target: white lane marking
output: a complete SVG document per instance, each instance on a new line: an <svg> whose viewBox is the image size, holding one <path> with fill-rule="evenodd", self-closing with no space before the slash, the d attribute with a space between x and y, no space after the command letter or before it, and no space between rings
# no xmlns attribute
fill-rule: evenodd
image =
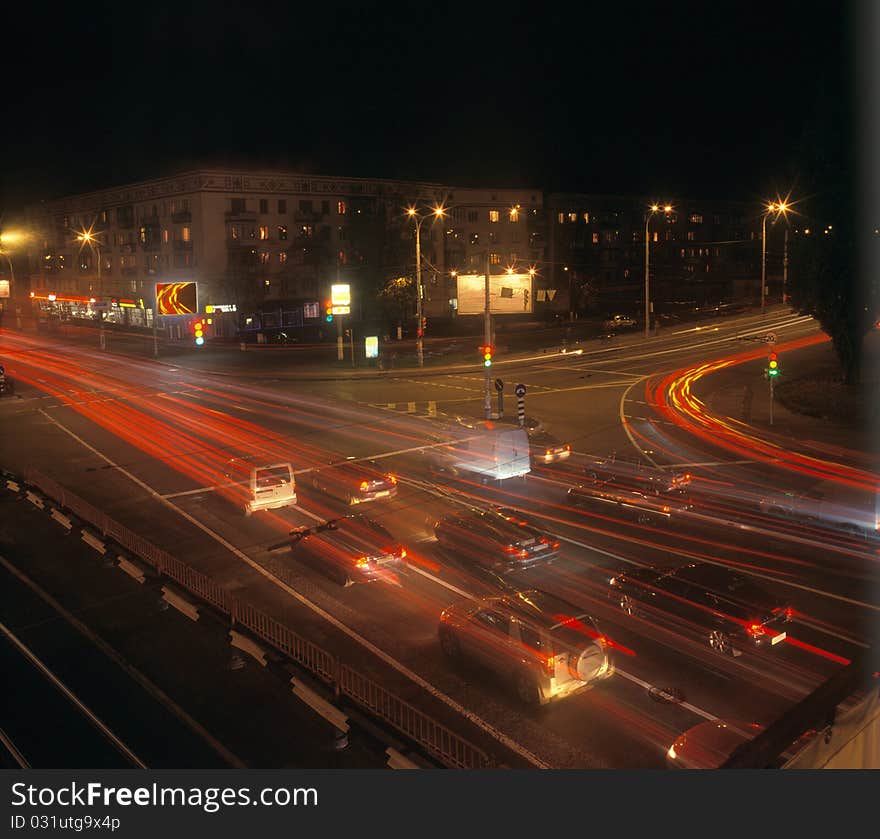
<svg viewBox="0 0 880 839"><path fill-rule="evenodd" d="M615 675L619 675L648 691L652 690L657 691L662 695L663 689L653 685L641 679L634 675L621 670L615 666L614 671ZM676 702L677 706L685 708L695 714L711 721L718 719L716 716L688 702L683 701Z"/></svg>
<svg viewBox="0 0 880 839"><path fill-rule="evenodd" d="M148 768L146 764L87 706L15 635L4 624L0 623L0 631L19 652L76 707L115 747L129 762L143 769Z"/></svg>
<svg viewBox="0 0 880 839"><path fill-rule="evenodd" d="M115 468L155 499L183 517L221 545L274 585L295 599L367 649L399 673L409 679L427 692L538 768L549 768L549 766L521 745L437 688L388 654L275 576L262 566L201 522L165 499L154 489L105 455L58 421L41 411L48 420L55 424L83 446Z"/></svg>
<svg viewBox="0 0 880 839"><path fill-rule="evenodd" d="M196 720L139 670L128 662L118 651L65 608L46 591L0 555L0 564L56 612L79 633L114 662L155 699L180 719L228 763L235 768L244 769L248 767Z"/></svg>

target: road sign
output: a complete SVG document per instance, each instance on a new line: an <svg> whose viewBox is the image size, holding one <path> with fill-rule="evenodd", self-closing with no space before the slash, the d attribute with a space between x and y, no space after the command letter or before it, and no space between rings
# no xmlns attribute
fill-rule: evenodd
<svg viewBox="0 0 880 839"><path fill-rule="evenodd" d="M514 392L516 396L520 398L525 396L526 392L526 387L523 383L518 383L514 388Z"/></svg>
<svg viewBox="0 0 880 839"><path fill-rule="evenodd" d="M496 390L500 392L503 391L504 385L503 380L499 378L495 380L495 386Z"/></svg>
<svg viewBox="0 0 880 839"><path fill-rule="evenodd" d="M776 343L777 339L777 336L775 332L768 332L764 337L765 342L770 343Z"/></svg>

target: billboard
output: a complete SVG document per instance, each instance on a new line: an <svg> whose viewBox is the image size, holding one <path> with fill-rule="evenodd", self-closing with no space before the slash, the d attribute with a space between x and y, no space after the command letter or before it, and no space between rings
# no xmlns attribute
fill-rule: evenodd
<svg viewBox="0 0 880 839"><path fill-rule="evenodd" d="M10 281L4 279L0 281L0 298L10 298Z"/></svg>
<svg viewBox="0 0 880 839"><path fill-rule="evenodd" d="M350 306L351 302L350 289L350 284L333 284L331 287L331 303L333 307L345 307Z"/></svg>
<svg viewBox="0 0 880 839"><path fill-rule="evenodd" d="M159 315L179 315L194 314L198 312L197 295L197 282L174 282L172 283L156 283L156 291L157 311Z"/></svg>
<svg viewBox="0 0 880 839"><path fill-rule="evenodd" d="M533 313L533 277L529 274L506 274L490 275L490 284L489 293L491 314L516 314ZM485 274L459 275L457 281L458 315L474 314L483 314L485 310Z"/></svg>

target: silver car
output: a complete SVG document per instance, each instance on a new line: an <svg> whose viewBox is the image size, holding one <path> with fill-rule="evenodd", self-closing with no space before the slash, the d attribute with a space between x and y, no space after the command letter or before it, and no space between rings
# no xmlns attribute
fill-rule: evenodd
<svg viewBox="0 0 880 839"><path fill-rule="evenodd" d="M513 687L520 701L529 705L545 704L578 691L610 675L612 671L606 641L591 617L575 606L540 590L529 590L468 600L450 606L442 612L438 631L442 651L453 660L465 658Z"/></svg>

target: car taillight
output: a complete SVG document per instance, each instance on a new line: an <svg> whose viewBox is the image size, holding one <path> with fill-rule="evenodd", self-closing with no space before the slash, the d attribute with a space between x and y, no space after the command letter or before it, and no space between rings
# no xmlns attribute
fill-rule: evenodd
<svg viewBox="0 0 880 839"><path fill-rule="evenodd" d="M397 478L393 475L389 474L387 475L386 476L387 480L393 485L397 485Z"/></svg>
<svg viewBox="0 0 880 839"><path fill-rule="evenodd" d="M360 491L363 492L367 492L369 489L369 483L366 481L362 481L360 484Z"/></svg>
<svg viewBox="0 0 880 839"><path fill-rule="evenodd" d="M405 548L401 547L400 547L398 552L398 556L401 558L405 558L407 556L407 552Z"/></svg>
<svg viewBox="0 0 880 839"><path fill-rule="evenodd" d="M794 615L794 611L792 607L787 607L785 610L785 617L786 621L792 620Z"/></svg>
<svg viewBox="0 0 880 839"><path fill-rule="evenodd" d="M565 448L566 451L571 451L571 446L568 444L566 444L564 448Z"/></svg>
<svg viewBox="0 0 880 839"><path fill-rule="evenodd" d="M754 637L759 637L764 634L765 630L763 625L759 623L751 623L748 628L748 632Z"/></svg>
<svg viewBox="0 0 880 839"><path fill-rule="evenodd" d="M369 558L366 556L360 556L356 561L356 567L361 568L365 568L369 566Z"/></svg>

